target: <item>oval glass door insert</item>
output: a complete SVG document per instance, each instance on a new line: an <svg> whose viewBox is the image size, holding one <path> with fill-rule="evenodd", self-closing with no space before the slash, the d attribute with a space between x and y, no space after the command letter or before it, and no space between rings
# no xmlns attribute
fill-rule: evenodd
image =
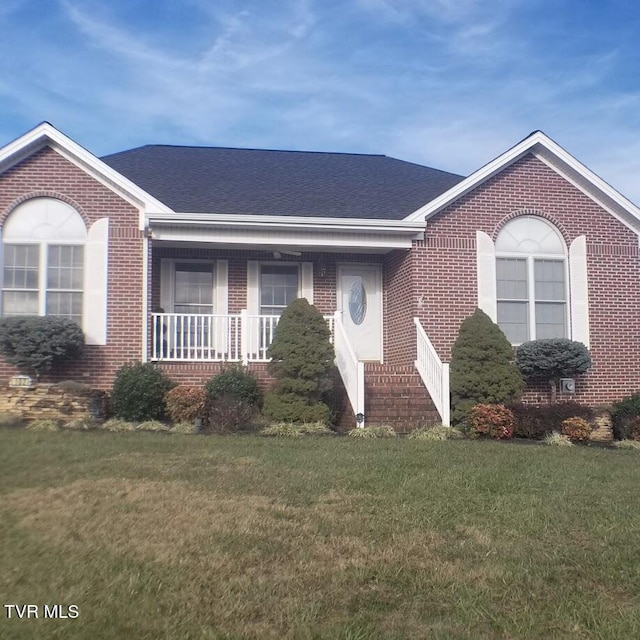
<svg viewBox="0 0 640 640"><path fill-rule="evenodd" d="M365 318L367 309L367 296L362 277L358 276L355 276L352 282L349 292L349 310L350 316L354 324L358 325L362 324Z"/></svg>

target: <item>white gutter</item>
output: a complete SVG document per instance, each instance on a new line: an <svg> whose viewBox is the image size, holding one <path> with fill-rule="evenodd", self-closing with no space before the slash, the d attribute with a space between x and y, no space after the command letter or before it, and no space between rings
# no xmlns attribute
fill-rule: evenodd
<svg viewBox="0 0 640 640"><path fill-rule="evenodd" d="M146 214L150 226L187 226L220 227L276 229L321 230L385 232L405 234L422 234L424 230L424 221L399 220L359 219L295 216L249 215L241 214L176 213L158 213Z"/></svg>

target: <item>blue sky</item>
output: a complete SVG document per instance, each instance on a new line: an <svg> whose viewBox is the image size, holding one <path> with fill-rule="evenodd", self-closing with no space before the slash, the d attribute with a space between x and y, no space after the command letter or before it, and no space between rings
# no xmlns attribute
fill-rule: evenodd
<svg viewBox="0 0 640 640"><path fill-rule="evenodd" d="M2 0L0 7L0 145L10 141L45 119L97 155L150 143L189 144L381 153L467 175L539 128L633 201L640 203L640 4L629 1L554 0L109 0Z"/></svg>

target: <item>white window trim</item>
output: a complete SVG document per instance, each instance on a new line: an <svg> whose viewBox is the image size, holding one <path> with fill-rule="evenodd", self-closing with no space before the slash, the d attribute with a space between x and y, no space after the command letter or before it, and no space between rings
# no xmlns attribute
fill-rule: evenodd
<svg viewBox="0 0 640 640"><path fill-rule="evenodd" d="M582 235L575 238L569 246L568 253L565 257L568 270L567 290L567 319L570 339L581 342L588 348L590 347L589 309L588 292L588 275L586 245L586 236ZM477 304L493 321L497 323L497 298L496 257L495 244L489 235L481 231L476 231Z"/></svg>
<svg viewBox="0 0 640 640"><path fill-rule="evenodd" d="M250 315L259 315L260 311L260 275L262 266L293 266L298 267L298 298L306 298L310 304L314 304L313 277L313 262L287 261L253 261L249 260L247 263L247 310Z"/></svg>
<svg viewBox="0 0 640 640"><path fill-rule="evenodd" d="M38 240L28 241L10 241L3 243L3 255L5 246L38 246L38 316L46 316L47 300L47 292L54 291L80 293L84 296L84 281L86 244L85 242L73 241ZM84 248L83 255L83 288L80 290L62 290L51 289L47 286L49 261L49 246L79 246ZM12 291L4 288L4 277L2 277L2 299L3 301L5 291ZM82 315L82 323L84 326L84 312ZM4 261L3 263L3 273L4 271Z"/></svg>
<svg viewBox="0 0 640 640"><path fill-rule="evenodd" d="M213 315L228 315L228 260L216 260L181 258L165 258L161 261L160 288L160 305L166 313L174 313L175 303L175 276L176 264L186 263L211 265L213 274L213 289L212 293L213 307Z"/></svg>

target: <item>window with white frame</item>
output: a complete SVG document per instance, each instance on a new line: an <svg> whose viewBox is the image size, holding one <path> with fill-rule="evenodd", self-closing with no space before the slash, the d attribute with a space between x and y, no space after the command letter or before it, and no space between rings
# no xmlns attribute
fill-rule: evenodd
<svg viewBox="0 0 640 640"><path fill-rule="evenodd" d="M557 229L542 218L531 216L522 216L511 221L500 231L495 244L495 255L497 322L512 344L520 344L529 340L548 338L563 338L568 336L568 274L566 246Z"/></svg>
<svg viewBox="0 0 640 640"><path fill-rule="evenodd" d="M174 279L174 312L190 314L212 314L214 310L214 276L212 263L192 263L176 262L175 266Z"/></svg>
<svg viewBox="0 0 640 640"><path fill-rule="evenodd" d="M87 231L81 216L68 204L52 198L34 198L18 206L9 216L3 228L2 314L6 316L17 315L50 315L68 318L82 325L84 280L84 248L87 238Z"/></svg>
<svg viewBox="0 0 640 640"><path fill-rule="evenodd" d="M299 267L295 265L264 265L260 266L260 315L281 315L285 308L294 300L299 297Z"/></svg>

